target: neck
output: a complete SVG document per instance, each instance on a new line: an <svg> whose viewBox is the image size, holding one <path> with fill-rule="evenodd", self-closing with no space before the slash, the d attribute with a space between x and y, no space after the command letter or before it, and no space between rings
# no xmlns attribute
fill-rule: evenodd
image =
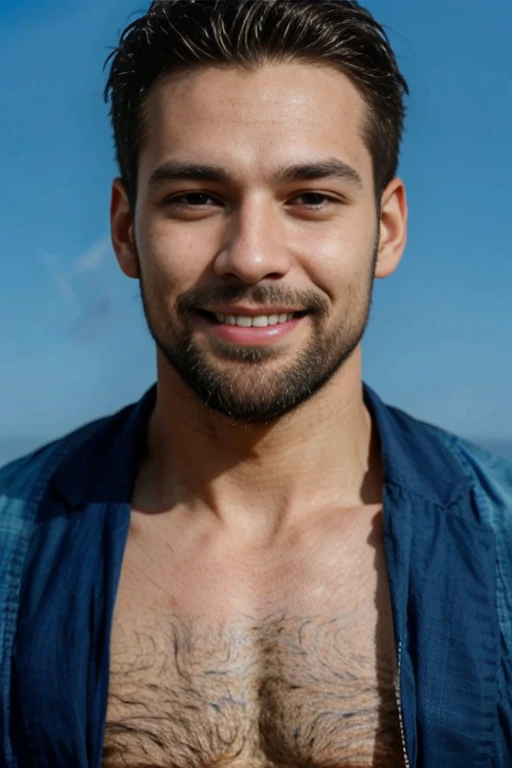
<svg viewBox="0 0 512 768"><path fill-rule="evenodd" d="M276 530L286 521L313 516L329 509L350 509L381 502L382 480L379 439L364 401L361 374L361 353L359 347L347 363L325 387L296 410L271 424L235 424L229 419L208 409L181 381L164 360L158 359L157 401L148 426L148 451L140 469L134 501L139 508L155 511L166 511L181 505L196 509L206 509L229 527L247 526L269 531Z"/></svg>

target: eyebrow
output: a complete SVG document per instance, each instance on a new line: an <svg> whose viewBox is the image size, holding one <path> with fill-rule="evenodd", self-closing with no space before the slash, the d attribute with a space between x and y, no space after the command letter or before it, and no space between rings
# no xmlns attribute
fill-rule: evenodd
<svg viewBox="0 0 512 768"><path fill-rule="evenodd" d="M320 161L279 167L274 173L270 174L269 180L274 183L280 183L321 179L329 178L342 180L357 189L362 189L363 185L362 178L356 170L345 162L337 158L328 158ZM179 161L170 160L158 167L150 176L149 185L153 187L169 181L184 180L204 182L229 182L231 178L227 170L221 166L205 164L184 163Z"/></svg>

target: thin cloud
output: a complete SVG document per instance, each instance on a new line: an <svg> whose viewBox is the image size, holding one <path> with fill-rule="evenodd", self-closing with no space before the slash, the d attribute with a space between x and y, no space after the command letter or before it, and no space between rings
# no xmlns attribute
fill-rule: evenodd
<svg viewBox="0 0 512 768"><path fill-rule="evenodd" d="M63 302L77 311L78 317L71 327L71 335L77 342L94 341L108 331L114 319L115 314L115 304L105 286L104 269L112 250L111 242L109 236L103 236L77 257L67 268L63 269L56 255L46 252L41 255L39 259Z"/></svg>
<svg viewBox="0 0 512 768"><path fill-rule="evenodd" d="M73 305L75 308L80 309L80 302L79 302L72 284L72 272L60 269L58 258L55 254L45 252L39 256L39 261L50 278L60 297L65 303Z"/></svg>
<svg viewBox="0 0 512 768"><path fill-rule="evenodd" d="M111 251L110 237L104 236L96 241L91 247L77 257L68 268L64 269L60 266L58 255L47 252L41 253L39 260L52 281L59 295L66 303L70 303L78 308L83 309L73 284L83 276L100 271Z"/></svg>
<svg viewBox="0 0 512 768"><path fill-rule="evenodd" d="M96 242L96 243L76 260L74 267L75 274L87 273L97 271L102 265L106 258L110 255L111 249L111 241L109 237L104 237Z"/></svg>
<svg viewBox="0 0 512 768"><path fill-rule="evenodd" d="M95 341L108 331L113 320L113 303L108 295L104 295L85 309L81 316L72 328L72 335L77 341L84 342Z"/></svg>

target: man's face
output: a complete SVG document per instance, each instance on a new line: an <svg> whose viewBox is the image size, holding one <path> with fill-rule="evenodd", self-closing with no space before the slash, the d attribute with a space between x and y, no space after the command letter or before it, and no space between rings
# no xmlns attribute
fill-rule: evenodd
<svg viewBox="0 0 512 768"><path fill-rule="evenodd" d="M268 65L251 74L231 69L210 68L161 80L152 88L145 110L147 134L140 156L134 236L146 322L162 356L188 385L210 408L242 421L270 421L294 409L320 389L345 365L363 337L369 316L379 234L379 215L376 209L371 157L362 139L365 103L352 83L333 68L291 63ZM317 172L278 176L279 170L334 161L346 172L322 177ZM175 176L176 164L222 168L227 178Z"/></svg>

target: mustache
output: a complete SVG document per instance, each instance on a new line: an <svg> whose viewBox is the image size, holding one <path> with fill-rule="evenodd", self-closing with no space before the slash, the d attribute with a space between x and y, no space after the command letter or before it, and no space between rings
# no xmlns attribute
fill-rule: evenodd
<svg viewBox="0 0 512 768"><path fill-rule="evenodd" d="M261 284L256 286L233 285L215 286L191 289L183 294L177 299L176 306L178 313L184 314L192 310L214 311L217 306L224 304L231 304L242 300L246 303L252 305L277 305L293 306L298 311L304 311L320 315L328 314L329 304L327 298L312 291L294 291L272 284Z"/></svg>

